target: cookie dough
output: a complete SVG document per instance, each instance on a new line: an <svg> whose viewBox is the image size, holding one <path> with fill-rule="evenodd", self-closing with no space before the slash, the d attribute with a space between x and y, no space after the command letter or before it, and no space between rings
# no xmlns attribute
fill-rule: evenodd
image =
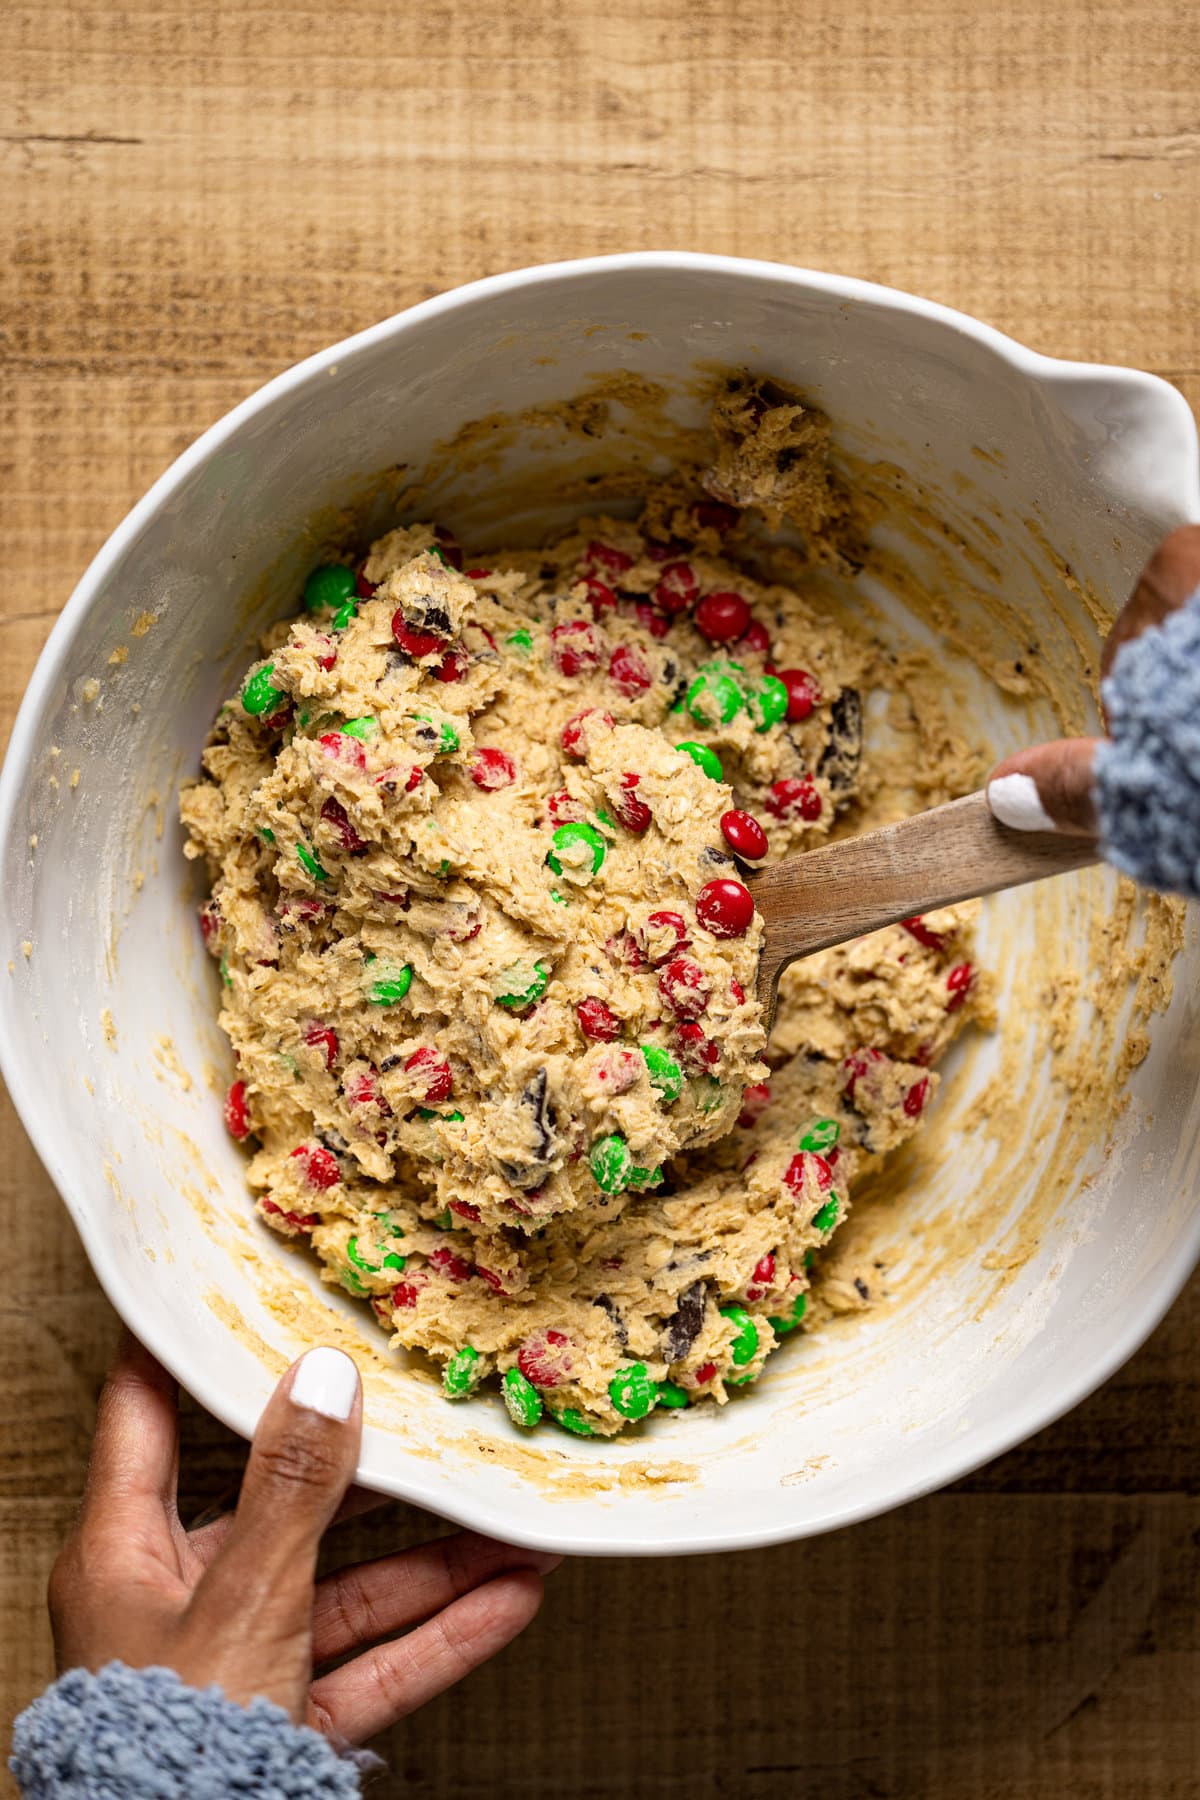
<svg viewBox="0 0 1200 1800"><path fill-rule="evenodd" d="M800 526L814 561L846 561L856 543L852 503L829 471L827 420L773 383L733 382L716 408L717 459L699 482L681 477L652 492L638 522L597 517L549 548L465 561L448 534L422 523L389 532L359 564L325 563L309 576L300 615L281 624L219 719L182 807L190 855L205 858L212 886L200 922L223 979L222 1021L238 1059L226 1123L247 1147L259 1214L279 1232L311 1242L328 1279L365 1298L398 1342L439 1359L448 1396L462 1398L495 1374L512 1418L591 1435L752 1382L779 1339L810 1320L809 1265L844 1216L857 1172L914 1131L938 1084L932 1066L973 1007L978 988L962 909L918 920L796 965L785 975L768 1058L754 984L762 927L752 905L752 864L820 842L854 802L863 773L863 688L872 648L788 588L754 579L737 553L745 505Z"/></svg>

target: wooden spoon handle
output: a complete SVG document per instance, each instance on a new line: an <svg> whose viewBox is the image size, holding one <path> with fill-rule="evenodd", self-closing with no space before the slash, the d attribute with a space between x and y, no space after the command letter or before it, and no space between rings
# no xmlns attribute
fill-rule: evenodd
<svg viewBox="0 0 1200 1800"><path fill-rule="evenodd" d="M754 898L767 926L759 982L760 992L770 1000L781 970L793 959L927 911L1100 861L1097 841L1053 832L1023 833L1004 827L992 815L984 791L977 793L899 822L763 867L752 879Z"/></svg>

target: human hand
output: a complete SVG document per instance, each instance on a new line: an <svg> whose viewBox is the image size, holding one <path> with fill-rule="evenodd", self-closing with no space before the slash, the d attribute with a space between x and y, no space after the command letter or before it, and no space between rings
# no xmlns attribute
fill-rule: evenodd
<svg viewBox="0 0 1200 1800"><path fill-rule="evenodd" d="M1007 757L995 766L986 782L991 811L1003 823L1019 830L1056 830L1073 835L1096 836L1098 828L1094 791L1093 759L1099 738L1053 740ZM1200 586L1200 526L1186 526L1169 533L1147 563L1127 603L1120 612L1103 648L1101 676L1107 677L1119 649L1186 603Z"/></svg>
<svg viewBox="0 0 1200 1800"><path fill-rule="evenodd" d="M462 1532L314 1580L319 1541L338 1513L356 1464L361 1434L361 1386L353 1360L329 1346L310 1351L284 1374L256 1430L236 1510L189 1534L177 1513L178 1433L177 1386L148 1352L127 1336L102 1391L81 1513L50 1577L49 1602L59 1671L80 1666L95 1671L116 1658L133 1667L166 1666L197 1689L215 1683L237 1704L262 1695L329 1736L359 1743L422 1705L503 1648L534 1618L542 1599L542 1576L562 1559ZM350 1660L313 1680L314 1669L357 1650ZM340 1516L372 1502L351 1496Z"/></svg>

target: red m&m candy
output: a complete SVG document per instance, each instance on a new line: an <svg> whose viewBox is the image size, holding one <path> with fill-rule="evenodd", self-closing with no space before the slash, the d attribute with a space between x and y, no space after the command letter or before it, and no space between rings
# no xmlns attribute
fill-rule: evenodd
<svg viewBox="0 0 1200 1800"><path fill-rule="evenodd" d="M594 1041L611 1041L620 1035L621 1028L620 1021L605 1002L597 997L586 997L578 1003L576 1010L577 1019L581 1030L586 1037Z"/></svg>
<svg viewBox="0 0 1200 1800"><path fill-rule="evenodd" d="M434 1105L440 1104L449 1098L453 1089L453 1077L450 1065L430 1047L420 1047L405 1062L405 1070L417 1075L423 1087L423 1097L427 1104Z"/></svg>
<svg viewBox="0 0 1200 1800"><path fill-rule="evenodd" d="M754 918L754 902L749 890L740 882L725 877L706 883L696 898L696 914L700 922L717 937L728 938L742 936L749 930Z"/></svg>
<svg viewBox="0 0 1200 1800"><path fill-rule="evenodd" d="M407 622L402 611L397 609L392 618L392 634L397 647L414 660L428 656L444 648L444 639L436 634L415 628Z"/></svg>
<svg viewBox="0 0 1200 1800"><path fill-rule="evenodd" d="M475 750L470 770L471 778L475 785L484 791L496 791L514 783L516 778L516 766L512 757L501 749L494 747L480 747Z"/></svg>
<svg viewBox="0 0 1200 1800"><path fill-rule="evenodd" d="M788 722L800 722L809 717L820 698L819 686L807 671L795 668L778 670L778 678L788 690L788 701L786 717Z"/></svg>
<svg viewBox="0 0 1200 1800"><path fill-rule="evenodd" d="M750 606L742 596L733 591L720 591L707 594L695 609L694 622L701 634L714 643L732 643L743 636L751 622L752 616Z"/></svg>
<svg viewBox="0 0 1200 1800"><path fill-rule="evenodd" d="M766 834L758 820L750 813L732 808L721 816L720 823L722 834L730 847L738 855L748 860L759 860L767 854L768 842Z"/></svg>
<svg viewBox="0 0 1200 1800"><path fill-rule="evenodd" d="M813 822L821 816L823 805L821 795L810 775L798 777L786 777L772 784L766 804L775 815L782 819L801 819L807 822Z"/></svg>
<svg viewBox="0 0 1200 1800"><path fill-rule="evenodd" d="M641 651L634 646L618 645L611 654L609 665L609 677L622 693L630 698L634 698L650 689L653 684L653 672Z"/></svg>
<svg viewBox="0 0 1200 1800"><path fill-rule="evenodd" d="M685 611L695 602L699 592L699 582L691 565L684 561L673 561L665 565L653 596L655 603L664 613L673 614Z"/></svg>

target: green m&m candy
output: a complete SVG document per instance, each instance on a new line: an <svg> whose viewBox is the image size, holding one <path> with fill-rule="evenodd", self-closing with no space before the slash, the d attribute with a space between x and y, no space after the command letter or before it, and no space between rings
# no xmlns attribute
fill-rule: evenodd
<svg viewBox="0 0 1200 1800"><path fill-rule="evenodd" d="M650 1378L645 1364L638 1362L619 1370L608 1385L609 1396L616 1411L627 1419L635 1421L646 1417L656 1404L659 1396L658 1384Z"/></svg>
<svg viewBox="0 0 1200 1800"><path fill-rule="evenodd" d="M748 710L755 721L755 731L761 733L785 719L789 701L788 690L783 682L772 676L766 676L747 697Z"/></svg>
<svg viewBox="0 0 1200 1800"><path fill-rule="evenodd" d="M732 722L745 703L745 697L741 687L731 674L721 672L714 666L697 675L687 690L685 697L686 710L697 723L710 726Z"/></svg>
<svg viewBox="0 0 1200 1800"><path fill-rule="evenodd" d="M692 1078L690 1085L693 1101L701 1112L706 1113L714 1111L722 1104L725 1090L719 1079L709 1075Z"/></svg>
<svg viewBox="0 0 1200 1800"><path fill-rule="evenodd" d="M635 1190L640 1190L656 1186L662 1181L662 1170L660 1166L652 1169L635 1166L629 1170L626 1182L626 1186Z"/></svg>
<svg viewBox="0 0 1200 1800"><path fill-rule="evenodd" d="M438 727L438 736L437 753L448 754L458 750L460 741L458 731L449 720L443 719ZM435 724L429 713L419 712L408 716L416 719L418 723L431 727Z"/></svg>
<svg viewBox="0 0 1200 1800"><path fill-rule="evenodd" d="M533 642L531 633L526 628L519 628L506 637L505 644L510 647L514 654L523 657L531 654Z"/></svg>
<svg viewBox="0 0 1200 1800"><path fill-rule="evenodd" d="M339 607L332 620L332 625L335 630L343 630L357 615L357 603L353 600L349 600Z"/></svg>
<svg viewBox="0 0 1200 1800"><path fill-rule="evenodd" d="M744 1308L735 1305L719 1309L722 1316L735 1326L736 1334L731 1345L731 1354L734 1364L740 1366L750 1362L757 1352L759 1341L758 1331L753 1319Z"/></svg>
<svg viewBox="0 0 1200 1800"><path fill-rule="evenodd" d="M513 1367L506 1371L501 1381L502 1398L509 1416L515 1424L527 1428L535 1426L541 1418L543 1410L543 1401L537 1390L518 1368Z"/></svg>
<svg viewBox="0 0 1200 1800"><path fill-rule="evenodd" d="M668 1381L658 1384L658 1407L673 1410L686 1408L690 1404L688 1392L677 1384Z"/></svg>
<svg viewBox="0 0 1200 1800"><path fill-rule="evenodd" d="M478 1385L482 1374L481 1358L479 1352L469 1345L465 1345L453 1354L445 1364L443 1372L443 1389L449 1399L458 1399L469 1396Z"/></svg>
<svg viewBox="0 0 1200 1800"><path fill-rule="evenodd" d="M580 1412L572 1408L551 1415L556 1423L570 1434L581 1437L592 1437L594 1432L592 1427Z"/></svg>
<svg viewBox="0 0 1200 1800"><path fill-rule="evenodd" d="M807 1312L808 1295L805 1291L797 1297L788 1315L781 1317L770 1317L769 1322L777 1336L783 1336L797 1328L802 1322Z"/></svg>
<svg viewBox="0 0 1200 1800"><path fill-rule="evenodd" d="M833 1192L828 1200L813 1217L812 1223L815 1228L823 1233L831 1231L837 1222L840 1209L840 1200L837 1194Z"/></svg>
<svg viewBox="0 0 1200 1800"><path fill-rule="evenodd" d="M347 1245L347 1258L357 1268L363 1271L377 1273L384 1269L402 1273L406 1266L406 1259L394 1251L384 1254L380 1263L373 1263L364 1256L359 1246L358 1234L350 1235Z"/></svg>
<svg viewBox="0 0 1200 1800"><path fill-rule="evenodd" d="M356 594L356 577L353 570L343 565L331 563L320 565L312 570L305 581L303 592L304 605L310 613L327 608L336 609Z"/></svg>
<svg viewBox="0 0 1200 1800"><path fill-rule="evenodd" d="M295 847L297 857L302 866L313 879L319 881L325 881L329 880L329 875L314 853L309 850L304 844L298 842Z"/></svg>
<svg viewBox="0 0 1200 1800"><path fill-rule="evenodd" d="M578 880L587 881L599 872L606 855L606 845L601 833L584 822L570 822L557 828L552 835L553 849L547 853L546 862L556 875L567 873Z"/></svg>
<svg viewBox="0 0 1200 1800"><path fill-rule="evenodd" d="M546 964L540 960L533 964L533 979L525 979L522 987L496 995L496 1003L512 1011L521 1011L535 1003L544 993L548 980L549 970ZM528 965L518 963L511 966L503 972L506 977L520 981L528 975Z"/></svg>
<svg viewBox="0 0 1200 1800"><path fill-rule="evenodd" d="M275 833L268 827L260 826L256 828L258 834L264 842L271 844L275 844Z"/></svg>
<svg viewBox="0 0 1200 1800"><path fill-rule="evenodd" d="M613 1194L621 1192L627 1184L634 1165L633 1158L626 1141L620 1134L614 1133L595 1141L589 1155L589 1164L594 1180L604 1193Z"/></svg>
<svg viewBox="0 0 1200 1800"><path fill-rule="evenodd" d="M384 965L381 969L374 971L367 989L367 999L373 1004L389 1006L404 1000L411 986L413 971L411 965Z"/></svg>
<svg viewBox="0 0 1200 1800"><path fill-rule="evenodd" d="M364 716L343 722L339 728L341 734L350 736L361 741L367 741L375 735L379 728L377 720L371 716Z"/></svg>
<svg viewBox="0 0 1200 1800"><path fill-rule="evenodd" d="M825 1118L811 1121L801 1134L798 1141L799 1149L812 1153L823 1154L837 1145L840 1135L840 1126L837 1120Z"/></svg>
<svg viewBox="0 0 1200 1800"><path fill-rule="evenodd" d="M350 1293L359 1297L364 1296L367 1292L366 1286L352 1268L345 1268L339 1272L338 1278L342 1286Z"/></svg>
<svg viewBox="0 0 1200 1800"><path fill-rule="evenodd" d="M723 766L717 753L707 746L688 740L678 743L674 748L685 754L713 781L723 781Z"/></svg>
<svg viewBox="0 0 1200 1800"><path fill-rule="evenodd" d="M357 1233L349 1237L346 1254L348 1259L356 1268L368 1272L379 1272L382 1265L378 1263L372 1262L363 1256L359 1248L359 1241Z"/></svg>
<svg viewBox="0 0 1200 1800"><path fill-rule="evenodd" d="M644 1044L639 1047L648 1072L651 1085L655 1090L662 1105L668 1106L678 1099L683 1085L682 1071L679 1064L669 1051L658 1046Z"/></svg>
<svg viewBox="0 0 1200 1800"><path fill-rule="evenodd" d="M248 715L255 716L274 713L285 698L285 691L274 686L271 679L274 669L274 662L267 662L248 678L242 690L241 701L243 709Z"/></svg>

